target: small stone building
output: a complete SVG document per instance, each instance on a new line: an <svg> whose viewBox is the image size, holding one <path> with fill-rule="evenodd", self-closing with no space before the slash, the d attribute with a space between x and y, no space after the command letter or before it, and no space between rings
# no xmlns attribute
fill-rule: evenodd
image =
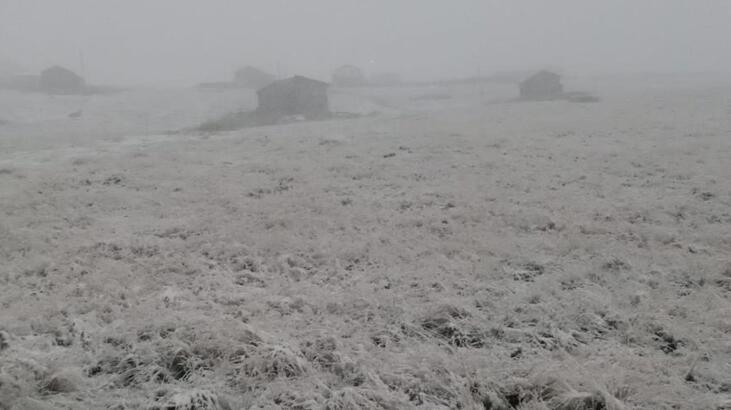
<svg viewBox="0 0 731 410"><path fill-rule="evenodd" d="M234 83L239 86L257 90L266 86L276 81L276 77L272 74L251 66L247 66L237 70L234 75Z"/></svg>
<svg viewBox="0 0 731 410"><path fill-rule="evenodd" d="M522 82L520 85L520 95L522 99L539 100L545 100L558 98L562 96L563 92L563 86L561 82L561 77L557 74L547 71L540 71Z"/></svg>
<svg viewBox="0 0 731 410"><path fill-rule="evenodd" d="M380 86L394 86L402 84L403 80L399 73L380 73L372 76L370 83L371 85Z"/></svg>
<svg viewBox="0 0 731 410"><path fill-rule="evenodd" d="M40 89L45 92L55 94L68 94L79 93L83 91L85 87L85 82L83 78L70 70L59 66L54 66L41 72L40 81Z"/></svg>
<svg viewBox="0 0 731 410"><path fill-rule="evenodd" d="M335 70L332 75L332 81L336 86L345 87L349 87L362 86L367 84L367 80L363 72L359 68L352 65L345 65Z"/></svg>
<svg viewBox="0 0 731 410"><path fill-rule="evenodd" d="M8 89L25 92L37 92L40 86L40 75L36 74L16 74L10 76L0 77L0 89Z"/></svg>
<svg viewBox="0 0 731 410"><path fill-rule="evenodd" d="M301 76L295 76L290 78L277 81L257 91L258 99L257 113L268 118L276 119L281 117L301 115L307 119L326 118L329 114L328 96L327 91L329 84Z"/></svg>
<svg viewBox="0 0 731 410"><path fill-rule="evenodd" d="M19 65L12 61L6 59L0 58L0 78L5 78L13 76L23 71L23 70Z"/></svg>

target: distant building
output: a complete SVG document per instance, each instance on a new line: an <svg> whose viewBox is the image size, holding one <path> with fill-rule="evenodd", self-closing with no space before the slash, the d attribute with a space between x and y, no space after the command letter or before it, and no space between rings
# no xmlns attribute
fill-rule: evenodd
<svg viewBox="0 0 731 410"><path fill-rule="evenodd" d="M41 72L40 81L40 89L45 92L55 94L70 94L82 92L85 88L85 82L83 78L70 70L59 66L54 66Z"/></svg>
<svg viewBox="0 0 731 410"><path fill-rule="evenodd" d="M563 92L563 86L561 82L561 77L557 74L547 71L540 71L522 82L520 85L520 95L522 99L539 100L545 100L558 98L562 96Z"/></svg>
<svg viewBox="0 0 731 410"><path fill-rule="evenodd" d="M491 81L498 83L512 84L519 83L526 79L535 74L535 71L513 70L508 71L498 71L490 75L488 78Z"/></svg>
<svg viewBox="0 0 731 410"><path fill-rule="evenodd" d="M264 116L275 119L287 116L295 116L300 115L308 119L314 119L327 117L329 112L327 88L329 84L301 76L295 76L290 78L277 81L257 91L258 99L257 113Z"/></svg>
<svg viewBox="0 0 731 410"><path fill-rule="evenodd" d="M372 76L370 80L370 84L378 86L393 86L397 85L402 84L403 80L399 74L395 73L379 73L381 74L376 74Z"/></svg>
<svg viewBox="0 0 731 410"><path fill-rule="evenodd" d="M0 78L6 78L21 73L23 70L19 65L12 61L6 59L0 58Z"/></svg>
<svg viewBox="0 0 731 410"><path fill-rule="evenodd" d="M234 83L237 85L248 88L257 90L266 86L276 81L276 77L272 74L251 66L247 66L237 70L234 75Z"/></svg>
<svg viewBox="0 0 731 410"><path fill-rule="evenodd" d="M40 75L36 74L17 74L13 75L0 77L0 88L28 92L33 92L38 90L40 85Z"/></svg>
<svg viewBox="0 0 731 410"><path fill-rule="evenodd" d="M367 80L361 69L351 65L345 65L335 70L332 75L332 81L337 86L345 87L362 86L367 84Z"/></svg>
<svg viewBox="0 0 731 410"><path fill-rule="evenodd" d="M24 74L23 69L17 64L12 61L6 59L0 58L0 89L10 89L22 91L33 91L38 88L39 76L31 74Z"/></svg>

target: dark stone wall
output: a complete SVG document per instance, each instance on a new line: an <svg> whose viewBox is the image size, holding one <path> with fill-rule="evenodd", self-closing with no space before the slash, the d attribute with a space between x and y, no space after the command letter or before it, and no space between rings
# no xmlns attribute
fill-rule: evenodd
<svg viewBox="0 0 731 410"><path fill-rule="evenodd" d="M263 114L276 116L302 115L308 118L316 118L326 116L329 112L327 88L320 85L303 82L301 83L285 83L280 85L276 84L268 87L259 91L258 95L259 99L259 105L257 111Z"/></svg>
<svg viewBox="0 0 731 410"><path fill-rule="evenodd" d="M83 91L85 84L84 79L71 71L60 67L55 67L42 71L40 79L40 89L47 92L62 93L71 93Z"/></svg>

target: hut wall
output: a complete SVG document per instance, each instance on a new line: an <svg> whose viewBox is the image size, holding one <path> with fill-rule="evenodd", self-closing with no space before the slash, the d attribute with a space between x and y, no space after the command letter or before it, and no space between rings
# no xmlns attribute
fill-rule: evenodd
<svg viewBox="0 0 731 410"><path fill-rule="evenodd" d="M521 83L520 92L522 98L541 99L554 98L560 96L563 92L563 87L559 79L536 79L527 81L522 84Z"/></svg>
<svg viewBox="0 0 731 410"><path fill-rule="evenodd" d="M270 115L276 116L303 115L307 117L316 117L326 115L329 110L328 105L327 88L315 83L303 83L273 85L259 91L259 102L258 111Z"/></svg>

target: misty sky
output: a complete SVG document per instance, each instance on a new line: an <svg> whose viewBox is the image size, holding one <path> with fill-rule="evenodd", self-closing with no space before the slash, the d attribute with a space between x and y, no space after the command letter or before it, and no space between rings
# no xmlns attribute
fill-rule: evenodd
<svg viewBox="0 0 731 410"><path fill-rule="evenodd" d="M466 76L498 70L559 67L576 74L603 71L731 71L731 0L717 0L306 0L0 0L0 58L13 60L32 72L56 63L81 71L81 53L85 62L85 74L91 82L121 84L183 84L228 79L236 65L253 64L284 75L300 73L328 79L331 68L344 63L357 64L370 73L394 71L415 79Z"/></svg>

